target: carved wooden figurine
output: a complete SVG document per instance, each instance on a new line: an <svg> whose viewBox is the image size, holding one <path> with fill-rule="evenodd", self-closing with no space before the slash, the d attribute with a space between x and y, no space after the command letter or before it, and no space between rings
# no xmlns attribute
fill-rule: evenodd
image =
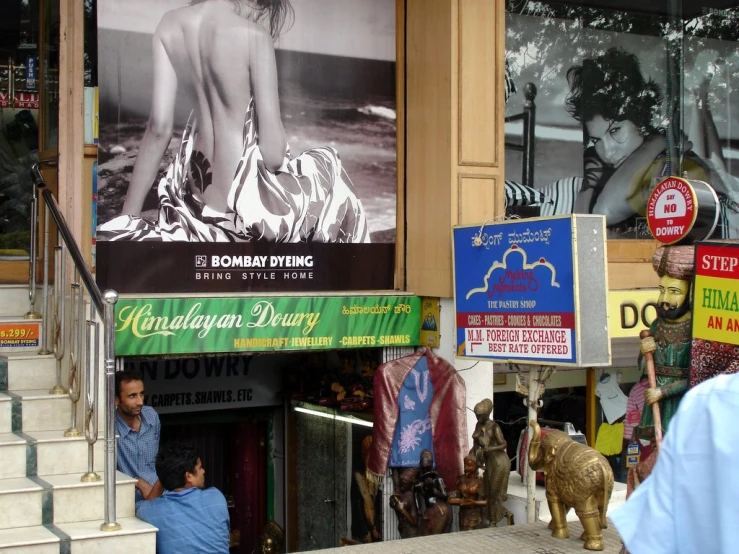
<svg viewBox="0 0 739 554"><path fill-rule="evenodd" d="M398 519L398 530L401 538L411 538L419 535L418 514L413 490L417 480L418 472L418 468L404 468L400 470L394 470L394 474L395 493L390 497L389 502L390 507L396 512Z"/></svg>
<svg viewBox="0 0 739 554"><path fill-rule="evenodd" d="M430 450L424 449L421 453L418 481L415 486L416 504L418 511L422 515L421 530L423 536L449 532L451 524L451 510L447 503L448 495L443 480L433 468L433 456Z"/></svg>

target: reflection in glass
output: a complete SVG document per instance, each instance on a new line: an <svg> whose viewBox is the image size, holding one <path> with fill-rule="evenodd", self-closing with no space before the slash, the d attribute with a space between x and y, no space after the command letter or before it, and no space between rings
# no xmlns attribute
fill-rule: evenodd
<svg viewBox="0 0 739 554"><path fill-rule="evenodd" d="M42 102L44 106L43 128L43 143L42 148L45 150L57 148L58 144L59 87L59 46L60 42L59 31L59 6L58 1L43 2L44 13L43 18L43 45L43 72L44 88L42 92Z"/></svg>
<svg viewBox="0 0 739 554"><path fill-rule="evenodd" d="M38 0L9 0L3 3L3 12L0 18L0 223L0 259L23 259L28 257L30 234L30 206L32 191L29 169L38 158L38 127L40 99L38 36L39 7Z"/></svg>
<svg viewBox="0 0 739 554"><path fill-rule="evenodd" d="M721 216L715 237L739 237L739 169L735 161L739 156L736 118L739 89L739 9L695 8L695 2L607 2L567 2L538 2L507 0L506 51L510 76L519 91L529 82L536 86L536 129L525 140L535 141L535 188L546 197L535 206L541 216L578 212L605 214L611 238L650 238L644 218L646 200L655 184L670 174L708 181L717 192L721 202ZM520 153L506 151L506 180L520 182ZM507 105L506 116L521 112L523 105L522 94L513 94ZM519 125L505 129L507 138L521 132Z"/></svg>

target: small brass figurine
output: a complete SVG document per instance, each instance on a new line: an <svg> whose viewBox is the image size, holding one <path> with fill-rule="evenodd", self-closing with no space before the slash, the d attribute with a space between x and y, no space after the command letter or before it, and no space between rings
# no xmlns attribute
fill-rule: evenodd
<svg viewBox="0 0 739 554"><path fill-rule="evenodd" d="M460 530L464 531L476 529L480 528L483 522L482 513L482 507L487 506L487 501L485 500L481 490L483 481L478 474L478 466L474 456L469 455L464 458L464 472L457 480L457 490L455 496L449 499L448 503L452 505L459 505L459 522Z"/></svg>
<svg viewBox="0 0 739 554"><path fill-rule="evenodd" d="M257 554L284 554L284 532L280 525L273 521L269 521L265 526L260 536L256 551Z"/></svg>
<svg viewBox="0 0 739 554"><path fill-rule="evenodd" d="M545 472L546 480L546 496L552 519L549 526L554 538L569 538L566 515L570 507L574 507L584 529L581 539L585 540L584 549L600 551L604 549L602 530L607 528L606 512L614 484L614 477L611 467L603 455L588 446L573 441L569 435L561 431L549 431L542 440L540 427L531 419L530 424L533 429L533 434L528 454L529 463L532 469Z"/></svg>
<svg viewBox="0 0 739 554"><path fill-rule="evenodd" d="M445 533L449 531L451 524L452 516L450 508L447 503L448 494L443 480L433 468L433 455L430 450L425 449L421 451L420 464L420 470L418 480L415 486L415 494L417 510L422 515L421 528L421 535L425 536L429 535Z"/></svg>
<svg viewBox="0 0 739 554"><path fill-rule="evenodd" d="M487 501L487 517L490 526L496 526L501 519L506 518L509 526L513 524L512 514L504 507L503 503L507 498L508 482L511 469L511 462L507 452L507 444L497 423L489 418L493 409L493 402L489 399L484 399L475 405L474 412L478 421L472 436L473 444L470 454L474 456L479 466L484 469L483 480L484 496Z"/></svg>
<svg viewBox="0 0 739 554"><path fill-rule="evenodd" d="M418 468L403 468L402 470L393 470L393 477L395 488L395 493L390 497L389 502L390 507L396 512L398 519L398 530L401 538L411 538L419 536L418 515L413 489L417 480L418 472Z"/></svg>

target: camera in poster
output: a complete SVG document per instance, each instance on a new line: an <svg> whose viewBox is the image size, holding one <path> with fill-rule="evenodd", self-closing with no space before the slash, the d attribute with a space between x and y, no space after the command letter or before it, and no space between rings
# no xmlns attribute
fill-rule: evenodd
<svg viewBox="0 0 739 554"><path fill-rule="evenodd" d="M389 289L393 287L396 201L395 0L282 0L277 2L236 0L100 0L98 7L100 125L96 243L99 284L124 292L196 292ZM220 264L222 260L269 260L264 264ZM300 267L291 267L285 260L301 260Z"/></svg>

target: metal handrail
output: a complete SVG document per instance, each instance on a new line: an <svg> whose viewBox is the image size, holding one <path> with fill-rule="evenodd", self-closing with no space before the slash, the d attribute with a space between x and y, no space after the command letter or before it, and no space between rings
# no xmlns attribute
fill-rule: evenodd
<svg viewBox="0 0 739 554"><path fill-rule="evenodd" d="M63 215L60 210L52 192L48 189L39 169L38 164L34 164L31 171L34 185L41 193L44 199L46 206L57 225L59 233L68 249L74 264L80 273L80 276L99 314L103 314L104 310L104 303L103 296L94 279L86 263L79 247Z"/></svg>
<svg viewBox="0 0 739 554"><path fill-rule="evenodd" d="M63 215L53 194L47 187L39 169L39 164L34 164L31 169L31 176L34 187L44 199L47 236L45 240L45 262L48 258L48 214L55 220L61 244L66 247L80 280L89 294L91 303L91 320L94 320L95 311L103 322L103 349L105 368L105 462L104 466L105 519L100 528L105 531L114 531L122 528L116 521L116 498L115 489L116 473L114 380L116 363L115 352L115 332L114 309L118 296L114 290L106 290L103 295L100 290ZM86 437L92 453L92 443L97 434L96 424L92 433L89 432L90 418L96 416L85 414ZM48 273L45 263L44 274L44 295L43 318L47 323ZM97 375L87 385L89 394L91 387L93 396L98 394ZM65 287L61 285L60 290L54 290L55 297L62 299L61 307L65 296ZM86 410L100 404L93 399L87 399ZM79 291L78 303L83 303L83 292L77 283ZM66 274L66 267L57 267L56 274ZM66 256L62 247L60 265L63 266ZM64 328L64 310L62 306L61 324ZM88 457L88 469L92 468L92 460ZM32 220L32 226L36 226L38 222ZM75 351L80 355L80 348Z"/></svg>

